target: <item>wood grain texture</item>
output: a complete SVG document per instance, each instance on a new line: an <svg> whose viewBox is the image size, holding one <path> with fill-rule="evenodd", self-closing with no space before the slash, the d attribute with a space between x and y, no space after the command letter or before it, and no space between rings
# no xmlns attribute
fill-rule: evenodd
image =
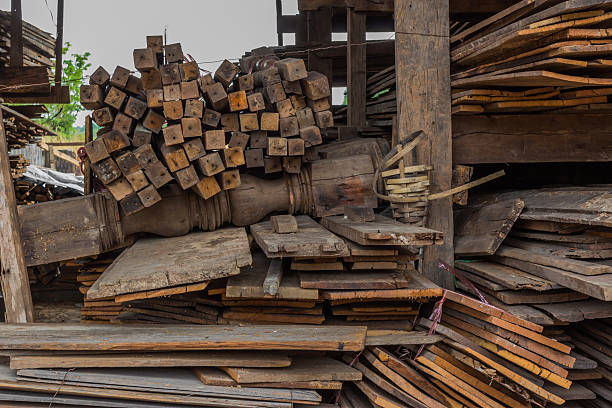
<svg viewBox="0 0 612 408"><path fill-rule="evenodd" d="M270 221L261 222L250 227L251 234L259 246L269 258L277 258L287 256L315 257L322 256L348 256L349 252L345 242L340 238L328 231L309 217L305 215L295 217L298 223L298 232L290 234L278 234L273 231Z"/></svg>
<svg viewBox="0 0 612 408"><path fill-rule="evenodd" d="M88 298L93 299L104 297L176 286L239 274L240 267L248 265L252 262L248 241L244 228L226 228L211 232L198 232L179 237L142 239L126 250L108 267L88 292Z"/></svg>
<svg viewBox="0 0 612 408"><path fill-rule="evenodd" d="M372 245L376 246L381 245L393 246L412 245L419 246L436 245L441 245L444 239L442 233L428 228L418 227L404 224L379 214L375 214L375 221L367 222L360 222L352 221L342 216L330 216L321 218L321 225L333 232L361 245Z"/></svg>
<svg viewBox="0 0 612 408"><path fill-rule="evenodd" d="M5 307L5 318L8 323L20 323L33 322L33 306L20 229L15 194L11 174L10 164L8 158L8 148L2 111L0 109L0 234L2 238L0 242L0 279ZM15 62L14 51L11 47L11 65Z"/></svg>
<svg viewBox="0 0 612 408"><path fill-rule="evenodd" d="M397 289L365 290L329 290L321 291L321 295L323 299L334 300L385 299L407 299L430 298L442 296L443 289L439 287L424 276L418 273L411 273L406 276L409 280L409 284L407 288Z"/></svg>
<svg viewBox="0 0 612 408"><path fill-rule="evenodd" d="M366 328L360 326L346 327L280 326L224 326L146 325L113 326L105 325L96 325L38 324L25 326L9 324L0 325L0 349L5 350L19 349L24 350L81 350L166 351L227 349L232 350L333 350L360 351L364 345Z"/></svg>
<svg viewBox="0 0 612 408"><path fill-rule="evenodd" d="M397 102L399 141L406 142L410 134L422 129L429 140L416 148L416 164L430 164L435 166L431 174L431 193L437 193L451 188L452 173L450 75L449 4L449 0L437 0L426 2L415 0L395 0L395 49ZM436 283L445 288L453 288L452 277L438 268L437 263L439 259L450 263L453 259L453 235L452 196L430 202L426 227L443 232L445 240L444 245L425 247L422 272ZM413 84L420 84L416 88Z"/></svg>
<svg viewBox="0 0 612 408"><path fill-rule="evenodd" d="M455 235L454 239L455 247L455 255L460 256L493 255L511 229L524 207L524 202L519 199L510 201L504 202L498 202L486 206L466 208L459 209L454 212L454 221Z"/></svg>

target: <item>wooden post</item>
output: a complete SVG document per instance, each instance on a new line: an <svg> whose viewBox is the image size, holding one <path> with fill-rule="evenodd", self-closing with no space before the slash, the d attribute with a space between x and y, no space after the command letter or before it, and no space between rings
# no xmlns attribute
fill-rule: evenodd
<svg viewBox="0 0 612 408"><path fill-rule="evenodd" d="M276 0L276 14L277 30L278 46L283 46L283 33L279 30L281 29L280 25L281 23L280 22L282 18L282 0Z"/></svg>
<svg viewBox="0 0 612 408"><path fill-rule="evenodd" d="M348 126L358 127L364 127L366 123L366 48L365 44L366 38L366 14L355 12L354 8L347 8L347 80L348 102L347 112L348 114L347 122Z"/></svg>
<svg viewBox="0 0 612 408"><path fill-rule="evenodd" d="M11 46L9 51L10 59L10 67L23 67L23 40L22 17L22 13L21 0L11 0Z"/></svg>
<svg viewBox="0 0 612 408"><path fill-rule="evenodd" d="M89 160L85 160L83 167L84 185L84 194L87 195L93 193L93 175L90 164ZM85 119L85 140L84 145L86 145L93 140L93 130L92 119L89 114Z"/></svg>
<svg viewBox="0 0 612 408"><path fill-rule="evenodd" d="M56 170L55 158L54 147L51 143L49 146L49 168L53 170Z"/></svg>
<svg viewBox="0 0 612 408"><path fill-rule="evenodd" d="M434 167L431 176L431 192L434 193L450 189L452 174L450 79L449 28L449 0L395 0L395 46L399 140L404 142L411 133L422 129L428 138L428 143L421 143L416 152L416 161L420 164L430 164ZM453 260L453 232L452 197L430 202L426 226L443 232L445 244L425 247L422 272L433 281L445 288L452 288L453 282L452 276L437 267L438 258L451 264Z"/></svg>
<svg viewBox="0 0 612 408"><path fill-rule="evenodd" d="M5 320L9 323L22 323L33 322L33 307L27 270L26 269L15 196L10 170L7 141L4 127L2 111L0 109L0 238L0 280L5 306Z"/></svg>
<svg viewBox="0 0 612 408"><path fill-rule="evenodd" d="M307 35L306 44L311 48L330 46L332 39L332 11L331 7L323 7L315 11L310 11L306 12L306 31ZM307 58L307 66L308 70L320 72L329 78L330 87L333 83L332 58L321 58L317 51L308 51ZM331 94L329 100L331 105Z"/></svg>
<svg viewBox="0 0 612 408"><path fill-rule="evenodd" d="M57 11L57 28L56 43L55 52L56 56L55 79L55 86L54 88L56 96L59 97L61 92L63 55L62 53L63 49L63 31L64 9L64 0L58 0Z"/></svg>

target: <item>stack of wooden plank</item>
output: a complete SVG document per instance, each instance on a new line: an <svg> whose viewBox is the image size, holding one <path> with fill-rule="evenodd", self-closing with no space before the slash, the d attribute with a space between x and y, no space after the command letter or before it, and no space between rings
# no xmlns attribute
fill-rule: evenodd
<svg viewBox="0 0 612 408"><path fill-rule="evenodd" d="M82 406L140 408L144 407L197 406L257 408L328 407L321 402L334 396L346 381L360 381L362 372L324 354L331 351L354 352L363 350L366 334L364 327L309 327L305 326L193 327L173 325L114 326L98 325L42 325L37 326L36 335L17 326L4 325L0 331L0 354L10 357L10 364L0 366L0 401Z"/></svg>
<svg viewBox="0 0 612 408"><path fill-rule="evenodd" d="M65 198L78 196L79 194L72 190L65 188L58 188L52 185L46 183L38 182L28 178L23 178L15 180L14 185L17 203L19 205L27 205L41 202L45 202Z"/></svg>
<svg viewBox="0 0 612 408"><path fill-rule="evenodd" d="M23 29L22 33L23 41L23 61L25 66L45 66L50 67L55 64L52 60L55 56L55 39L52 35L25 21L22 24ZM0 10L0 66L8 66L10 45L11 41L11 12Z"/></svg>
<svg viewBox="0 0 612 408"><path fill-rule="evenodd" d="M330 89L327 77L317 72L308 72L303 61L299 59L278 60L261 67L254 63L242 73L238 67L226 59L213 74L201 75L197 62L185 59L180 43L163 45L162 36L149 36L146 48L134 50L134 64L141 77L120 66L111 74L100 66L90 77L90 84L81 86L80 100L83 107L93 110L92 118L101 128L96 139L86 145L87 154L93 171L110 191L127 214L135 213L160 201L159 188L175 180L184 190L191 189L205 199L240 185L240 171L257 171L268 174L283 172L300 173L305 149L323 143L322 132L334 125L329 106Z"/></svg>
<svg viewBox="0 0 612 408"><path fill-rule="evenodd" d="M11 175L12 179L17 179L23 176L27 169L27 166L31 163L22 155L9 155L9 159Z"/></svg>
<svg viewBox="0 0 612 408"><path fill-rule="evenodd" d="M610 112L608 97L611 93L612 81L609 77L612 46L611 32L612 24L611 3L606 0L597 1L579 0L523 0L476 24L454 34L451 38L453 45L451 51L453 98L452 96L453 113L462 114L495 113L522 113L558 110L570 112Z"/></svg>
<svg viewBox="0 0 612 408"><path fill-rule="evenodd" d="M435 325L434 331L444 336L442 342L422 346L407 346L394 350L377 347L369 348L356 358L345 354L344 359L362 372L364 380L354 383L356 388L346 387L340 399L346 399L351 406L361 406L355 402L367 400L374 406L450 407L471 406L494 407L525 407L552 403L558 405L565 403L566 395L580 392L567 377L567 369L574 366L576 358L570 355L571 347L542 335L543 327L516 317L499 309L451 291L447 291L442 309L441 322L437 325L429 319L421 318L418 325L428 329Z"/></svg>

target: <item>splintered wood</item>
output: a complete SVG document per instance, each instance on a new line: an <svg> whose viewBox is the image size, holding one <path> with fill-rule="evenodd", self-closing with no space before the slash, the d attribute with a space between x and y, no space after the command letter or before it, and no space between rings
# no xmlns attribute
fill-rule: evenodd
<svg viewBox="0 0 612 408"><path fill-rule="evenodd" d="M328 127L334 125L330 110L318 111L316 116L328 119L316 121L312 107L306 106L330 97L331 93L327 77L317 72L307 70L303 60L293 58L277 59L261 68L240 60L239 66L225 60L213 74L202 75L196 61L187 61L180 44L164 44L160 36L154 46L148 42L146 47L133 51L134 65L140 75L133 75L128 69L118 66L111 74L100 66L91 77L88 85L82 85L80 90L81 104L87 109L93 110L92 118L100 128L96 138L85 146L90 165L95 175L111 192L125 214L134 214L163 200L157 190L174 180L184 190L191 189L205 201L224 190L240 187L240 172L250 169L270 173L300 173L305 149L322 143ZM265 161L275 159L282 162L282 166L266 166Z"/></svg>

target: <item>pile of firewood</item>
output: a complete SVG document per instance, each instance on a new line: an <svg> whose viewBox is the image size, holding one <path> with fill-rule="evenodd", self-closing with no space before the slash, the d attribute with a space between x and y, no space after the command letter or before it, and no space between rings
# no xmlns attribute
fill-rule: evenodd
<svg viewBox="0 0 612 408"><path fill-rule="evenodd" d="M126 213L131 214L162 200L157 189L175 180L183 189L191 189L205 200L219 193L240 186L240 170L299 173L306 148L322 143L322 130L334 125L329 103L330 89L327 77L317 72L308 72L303 61L298 59L254 61L246 72L226 59L213 74L202 75L196 61L187 61L179 44L163 44L162 36L149 36L146 48L134 50L134 64L141 77L134 76L128 69L118 66L111 75L101 66L90 76L90 84L81 86L81 103L85 108L94 110L92 118L101 128L96 139L86 145L87 155L96 176L110 191Z"/></svg>

